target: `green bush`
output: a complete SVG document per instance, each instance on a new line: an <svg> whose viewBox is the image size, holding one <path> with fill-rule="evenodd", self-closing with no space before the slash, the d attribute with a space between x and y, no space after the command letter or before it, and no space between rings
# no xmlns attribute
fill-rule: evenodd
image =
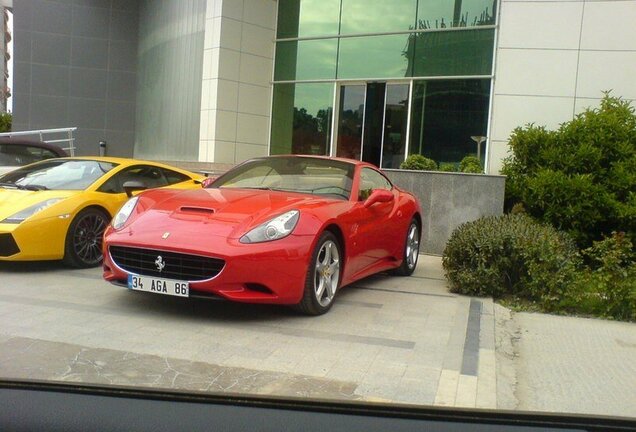
<svg viewBox="0 0 636 432"><path fill-rule="evenodd" d="M401 163L400 167L401 169L418 170L424 170L433 171L437 170L437 163L431 159L430 159L418 154L414 154L407 157L405 161Z"/></svg>
<svg viewBox="0 0 636 432"><path fill-rule="evenodd" d="M12 114L7 112L4 112L0 113L0 133L6 132L10 132L12 127Z"/></svg>
<svg viewBox="0 0 636 432"><path fill-rule="evenodd" d="M593 246L583 251L584 255L591 261L591 266L580 273L561 303L561 307L565 310L576 313L625 320L636 320L636 262L633 252L633 245L624 233L613 233L612 236L598 242L594 242Z"/></svg>
<svg viewBox="0 0 636 432"><path fill-rule="evenodd" d="M456 164L448 162L443 162L439 164L439 171L446 172L457 172L457 168Z"/></svg>
<svg viewBox="0 0 636 432"><path fill-rule="evenodd" d="M483 167L480 160L475 156L465 156L461 161L459 167L459 171L466 173L483 173Z"/></svg>
<svg viewBox="0 0 636 432"><path fill-rule="evenodd" d="M487 217L461 225L452 234L445 248L443 259L443 266L453 292L471 295L491 296L495 298L510 297L527 300L536 303L545 310L551 310L556 301L561 300L575 274L580 263L580 257L572 240L566 235L549 226L538 223L524 214L510 215Z"/></svg>
<svg viewBox="0 0 636 432"><path fill-rule="evenodd" d="M636 238L636 117L634 108L627 101L605 94L598 109L589 109L575 117L572 121L564 123L555 132L533 125L515 129L510 139L511 156L504 160L502 173L506 175L506 208L510 209L515 203L522 203L529 215L569 233L582 248L588 247L596 240L600 240L615 231L625 231L632 240Z"/></svg>

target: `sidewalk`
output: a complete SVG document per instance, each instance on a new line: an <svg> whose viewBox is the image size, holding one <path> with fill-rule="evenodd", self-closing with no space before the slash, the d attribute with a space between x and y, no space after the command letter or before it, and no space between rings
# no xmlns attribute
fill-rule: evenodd
<svg viewBox="0 0 636 432"><path fill-rule="evenodd" d="M515 313L512 318L518 329L518 339L515 344L517 356L514 361L517 374L516 396L519 401L518 410L541 411L636 417L636 324L596 319L556 316L532 313Z"/></svg>
<svg viewBox="0 0 636 432"><path fill-rule="evenodd" d="M559 316L535 313L515 313L504 307L493 303L492 299L457 296L457 302L466 301L467 313L457 317L449 343L435 401L435 405L462 406L518 410L636 417L636 324L598 319ZM417 276L443 278L440 258L421 256ZM461 354L451 354L460 347L464 349ZM479 343L476 349L477 334Z"/></svg>

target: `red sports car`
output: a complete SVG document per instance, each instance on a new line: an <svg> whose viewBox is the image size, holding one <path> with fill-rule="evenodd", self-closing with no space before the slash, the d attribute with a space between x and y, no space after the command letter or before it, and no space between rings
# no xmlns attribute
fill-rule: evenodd
<svg viewBox="0 0 636 432"><path fill-rule="evenodd" d="M377 272L391 270L400 275L411 275L417 265L422 217L419 204L413 195L396 187L374 166L358 161L334 158L306 156L274 156L250 160L234 168L201 189L181 191L167 189L146 191L130 199L113 219L104 237L104 279L133 290L185 297L214 297L243 302L293 305L304 313L316 315L329 311L339 288Z"/></svg>

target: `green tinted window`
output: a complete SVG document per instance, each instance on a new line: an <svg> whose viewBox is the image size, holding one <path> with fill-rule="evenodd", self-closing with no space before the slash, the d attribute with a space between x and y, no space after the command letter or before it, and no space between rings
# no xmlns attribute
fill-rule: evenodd
<svg viewBox="0 0 636 432"><path fill-rule="evenodd" d="M445 0L419 0L417 16L417 29L436 29L454 27L466 27L484 25L495 25L495 14L496 0L457 0L453 1Z"/></svg>
<svg viewBox="0 0 636 432"><path fill-rule="evenodd" d="M303 84L274 84L270 154L306 154L325 155L329 153L329 146L331 131L331 123L334 83L307 83Z"/></svg>
<svg viewBox="0 0 636 432"><path fill-rule="evenodd" d="M340 50L338 58L338 78L396 78L410 76L409 63L404 55L409 39L409 34L401 34L399 35L392 35L346 38L340 39Z"/></svg>
<svg viewBox="0 0 636 432"><path fill-rule="evenodd" d="M279 0L277 38L289 38L315 36L337 35L338 31L340 10L340 0Z"/></svg>
<svg viewBox="0 0 636 432"><path fill-rule="evenodd" d="M440 76L463 75L490 75L492 71L492 62L494 38L494 30L487 29L485 30L477 30L417 33L410 36L407 49L409 59L413 58L413 76Z"/></svg>
<svg viewBox="0 0 636 432"><path fill-rule="evenodd" d="M336 60L338 41L337 39L321 39L317 40L279 42L276 45L276 51L275 72L274 76L276 81L287 80L330 79L335 79L336 69Z"/></svg>
<svg viewBox="0 0 636 432"><path fill-rule="evenodd" d="M409 31L413 29L415 24L416 10L417 0L342 0L342 12L340 34L352 34Z"/></svg>
<svg viewBox="0 0 636 432"><path fill-rule="evenodd" d="M463 80L415 81L413 85L410 144L409 149L409 154L422 154L439 162L459 163L466 155L477 155L477 144L470 136L486 136L490 90L490 79L468 79ZM485 146L482 146L480 156L484 161Z"/></svg>

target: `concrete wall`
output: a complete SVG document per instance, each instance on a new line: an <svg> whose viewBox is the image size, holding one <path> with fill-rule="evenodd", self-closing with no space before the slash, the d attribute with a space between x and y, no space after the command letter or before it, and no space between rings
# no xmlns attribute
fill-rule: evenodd
<svg viewBox="0 0 636 432"><path fill-rule="evenodd" d="M273 0L207 0L201 105L199 161L234 164L252 157L267 155L271 105L271 82L272 76L277 2Z"/></svg>
<svg viewBox="0 0 636 432"><path fill-rule="evenodd" d="M499 173L502 159L507 155L509 134L516 127L531 122L553 129L563 122L568 121L587 107L596 107L604 90L612 90L612 94L636 101L636 80L633 75L636 70L636 0L611 1L559 0L546 2L541 1L501 0L498 42L490 132L489 157L489 173Z"/></svg>
<svg viewBox="0 0 636 432"><path fill-rule="evenodd" d="M133 150L135 122L138 8L138 0L96 0L88 2L21 0L14 2L14 78L13 101L14 115L13 130L24 130L78 126L76 145L78 154L97 154L99 140L107 139L109 155L130 156Z"/></svg>
<svg viewBox="0 0 636 432"><path fill-rule="evenodd" d="M472 221L483 216L498 215L503 213L505 181L504 176L416 171L383 170L392 182L398 186L418 196L423 213L421 252L441 255L448 239L455 228L465 222Z"/></svg>

